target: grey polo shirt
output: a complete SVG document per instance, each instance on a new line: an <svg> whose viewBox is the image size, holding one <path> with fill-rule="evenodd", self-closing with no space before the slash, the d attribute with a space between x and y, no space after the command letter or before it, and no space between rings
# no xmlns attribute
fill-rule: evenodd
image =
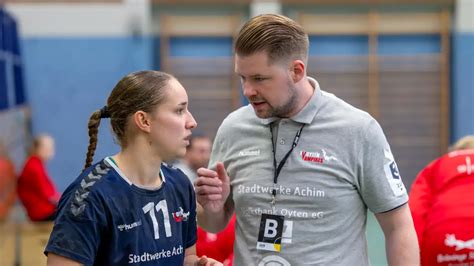
<svg viewBox="0 0 474 266"><path fill-rule="evenodd" d="M216 136L210 162L211 168L219 161L224 162L231 180L231 195L237 216L234 265L265 265L270 262L288 265L368 265L367 243L365 233L367 208L376 213L391 210L407 202L408 197L389 146L380 126L369 114L350 105L332 94L322 91L314 79L308 78L315 89L311 99L299 113L290 119L261 119L256 116L251 105L243 107L230 114L222 123ZM277 214L285 216L285 224L280 253L256 249L261 213L272 213L271 198L274 171L271 135L269 126L273 126L277 164L292 146L295 133L306 123L301 133L300 140L283 167L278 179L275 209Z"/></svg>

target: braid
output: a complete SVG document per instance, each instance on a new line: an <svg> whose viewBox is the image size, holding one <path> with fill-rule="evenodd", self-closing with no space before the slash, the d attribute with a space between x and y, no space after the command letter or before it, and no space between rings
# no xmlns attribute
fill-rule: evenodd
<svg viewBox="0 0 474 266"><path fill-rule="evenodd" d="M84 169L88 168L92 164L93 160L93 158L96 148L98 139L97 137L101 119L101 111L95 111L90 117L88 124L89 143Z"/></svg>

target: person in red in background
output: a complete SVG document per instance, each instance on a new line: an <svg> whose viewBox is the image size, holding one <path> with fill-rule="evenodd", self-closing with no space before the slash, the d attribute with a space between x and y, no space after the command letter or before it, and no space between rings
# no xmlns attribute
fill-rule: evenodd
<svg viewBox="0 0 474 266"><path fill-rule="evenodd" d="M200 256L207 255L205 256L211 257L221 262L226 266L231 266L233 259L233 249L235 237L235 222L236 216L234 214L226 228L222 231L216 234L210 233L199 227L197 233L198 240L196 245L197 255Z"/></svg>
<svg viewBox="0 0 474 266"><path fill-rule="evenodd" d="M60 196L55 187L47 172L45 164L54 156L54 140L49 135L41 135L34 139L31 156L27 159L22 172L18 180L17 187L18 195L24 206L30 219L33 221L50 221L54 220L56 209Z"/></svg>
<svg viewBox="0 0 474 266"><path fill-rule="evenodd" d="M16 197L15 188L16 178L14 166L12 162L8 156L6 151L2 143L0 141L0 221L5 220L7 216L15 201Z"/></svg>
<svg viewBox="0 0 474 266"><path fill-rule="evenodd" d="M418 174L411 188L409 196L409 204L420 246L421 258L421 265L450 265L454 266L469 265L474 265L474 143L474 136L467 136L455 143L450 152L432 162Z"/></svg>

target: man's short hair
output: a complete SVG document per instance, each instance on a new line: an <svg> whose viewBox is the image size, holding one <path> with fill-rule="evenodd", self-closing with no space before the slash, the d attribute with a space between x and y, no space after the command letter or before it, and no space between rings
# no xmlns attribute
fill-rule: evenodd
<svg viewBox="0 0 474 266"><path fill-rule="evenodd" d="M266 52L269 59L269 63L274 63L278 61L284 61L297 59L302 60L306 65L308 56L309 39L307 34L299 24L287 17L280 15L272 14L258 15L245 23L239 32L234 45L235 53L241 56L248 56L258 52Z"/></svg>

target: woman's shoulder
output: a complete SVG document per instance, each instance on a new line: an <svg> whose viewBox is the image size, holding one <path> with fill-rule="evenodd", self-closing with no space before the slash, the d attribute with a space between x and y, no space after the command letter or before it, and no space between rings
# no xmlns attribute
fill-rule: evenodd
<svg viewBox="0 0 474 266"><path fill-rule="evenodd" d="M109 189L106 180L110 179L114 175L110 164L106 160L102 160L83 170L79 175L66 189L61 197L60 206L67 206L72 214L76 216L83 212L88 204L97 204L97 203Z"/></svg>
<svg viewBox="0 0 474 266"><path fill-rule="evenodd" d="M87 168L82 171L75 181L77 183L75 184L80 183L84 187L90 187L100 183L99 181L103 180L110 176L113 172L112 167L109 161L104 158L98 162Z"/></svg>
<svg viewBox="0 0 474 266"><path fill-rule="evenodd" d="M74 194L95 193L103 187L104 180L106 180L114 177L114 173L110 164L107 160L104 159L83 170L79 175L68 187L64 193L73 192Z"/></svg>

